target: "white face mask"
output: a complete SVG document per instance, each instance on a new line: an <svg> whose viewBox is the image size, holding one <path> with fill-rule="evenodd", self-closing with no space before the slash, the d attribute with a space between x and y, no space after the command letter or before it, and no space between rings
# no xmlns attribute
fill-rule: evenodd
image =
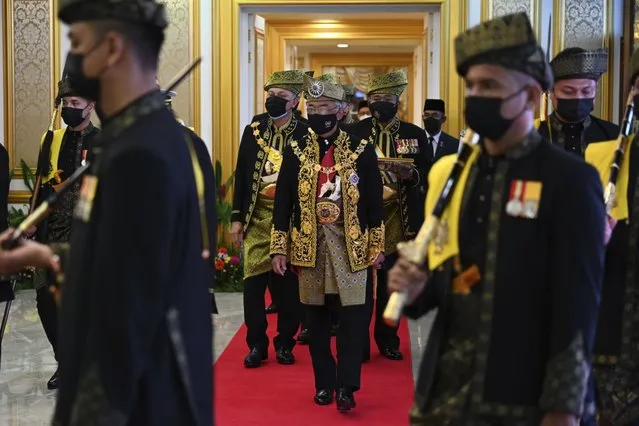
<svg viewBox="0 0 639 426"><path fill-rule="evenodd" d="M360 116L359 117L360 122L362 120L364 120L371 117L371 115L365 114L364 114Z"/></svg>

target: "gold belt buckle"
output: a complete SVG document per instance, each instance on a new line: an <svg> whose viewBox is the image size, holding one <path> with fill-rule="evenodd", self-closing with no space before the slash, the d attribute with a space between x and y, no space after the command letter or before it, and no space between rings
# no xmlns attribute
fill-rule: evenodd
<svg viewBox="0 0 639 426"><path fill-rule="evenodd" d="M339 206L332 202L325 201L317 203L316 210L318 221L322 224L331 224L337 221L339 217L341 210Z"/></svg>

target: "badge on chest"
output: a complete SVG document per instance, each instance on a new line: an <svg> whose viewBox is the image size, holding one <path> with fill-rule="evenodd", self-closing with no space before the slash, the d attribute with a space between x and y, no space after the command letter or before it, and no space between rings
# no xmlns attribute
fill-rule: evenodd
<svg viewBox="0 0 639 426"><path fill-rule="evenodd" d="M98 181L97 177L92 175L86 175L83 179L78 201L75 210L75 217L87 223L90 220L93 203L97 189Z"/></svg>
<svg viewBox="0 0 639 426"><path fill-rule="evenodd" d="M396 145L396 153L400 155L404 155L417 154L419 153L419 146L418 139L396 139L395 143Z"/></svg>
<svg viewBox="0 0 639 426"><path fill-rule="evenodd" d="M538 218L540 200L542 191L542 182L538 181L514 180L511 183L508 201L506 205L506 213L511 216L520 218L533 219Z"/></svg>

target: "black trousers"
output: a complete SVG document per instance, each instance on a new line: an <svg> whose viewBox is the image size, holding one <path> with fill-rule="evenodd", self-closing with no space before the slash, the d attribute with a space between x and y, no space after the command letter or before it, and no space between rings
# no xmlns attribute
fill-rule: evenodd
<svg viewBox="0 0 639 426"><path fill-rule="evenodd" d="M36 308L46 335L53 349L57 361L58 310L53 294L48 290L48 285L36 290Z"/></svg>
<svg viewBox="0 0 639 426"><path fill-rule="evenodd" d="M330 317L331 323L333 327L338 326L340 317L341 305L338 298L330 298L329 302L330 304ZM301 328L304 329L308 329L309 319L309 314L307 309L303 314Z"/></svg>
<svg viewBox="0 0 639 426"><path fill-rule="evenodd" d="M377 271L377 282L376 301L371 299L368 308L369 323L375 313L374 338L378 349L387 348L398 350L400 342L397 331L399 326L392 327L386 324L384 320L383 315L389 300L389 295L387 283L388 277L388 272L394 265L398 257L397 253L393 253L386 258L383 268ZM367 334L365 346L365 354L369 354L370 350L370 336Z"/></svg>
<svg viewBox="0 0 639 426"><path fill-rule="evenodd" d="M300 325L300 307L298 281L296 276L289 268L283 277L271 272L248 278L244 280L243 300L244 308L244 318L247 329L246 342L250 349L256 348L264 352L268 350L269 340L266 332L268 323L265 311L265 292L269 282L273 283L270 290L273 302L277 305L278 310L277 315L277 335L273 341L276 351L281 348L292 349L295 345L295 337Z"/></svg>
<svg viewBox="0 0 639 426"><path fill-rule="evenodd" d="M309 328L311 335L309 347L313 366L316 390L325 389L332 390L342 388L347 388L353 391L359 390L361 381L361 368L364 342L368 329L367 304L352 306L340 306L340 319L337 337L337 361L333 356L331 349L331 303L336 303L334 299L340 300L338 295L327 295L324 306L313 306L307 305ZM372 286L371 273L369 270L366 299L372 298Z"/></svg>

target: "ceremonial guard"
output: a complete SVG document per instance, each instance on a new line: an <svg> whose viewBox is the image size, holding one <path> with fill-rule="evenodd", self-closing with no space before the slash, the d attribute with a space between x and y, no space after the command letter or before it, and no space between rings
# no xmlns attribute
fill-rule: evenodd
<svg viewBox="0 0 639 426"><path fill-rule="evenodd" d="M100 131L91 123L91 114L94 109L94 101L78 95L66 77L58 83L58 95L61 99L61 116L67 128L53 131L53 137L49 145L44 135L38 164L45 169L36 171L44 176L41 180L36 207L58 188L65 184L66 179L85 163L92 142ZM65 193L57 207L35 232L37 241L47 244L56 243L69 243L73 221L73 212L79 196L80 184L76 183L71 190ZM37 310L46 335L52 347L56 361L58 358L58 309L49 288L52 283L45 269L38 268L35 273L36 301ZM58 374L57 370L47 383L47 389L58 389Z"/></svg>
<svg viewBox="0 0 639 426"><path fill-rule="evenodd" d="M445 102L440 99L427 99L424 104L423 117L424 127L429 144L431 148L429 152L431 165L444 156L457 153L459 146L459 140L441 130L442 126L446 121Z"/></svg>
<svg viewBox="0 0 639 426"><path fill-rule="evenodd" d="M396 328L386 324L382 315L388 301L387 280L387 272L393 265L396 259L396 244L414 237L423 220L423 204L427 170L430 165L430 148L424 131L419 127L398 118L399 99L408 84L405 73L401 70L371 78L368 89L368 103L374 117L359 122L350 129L353 134L370 142L376 149L379 158L399 158L412 159L414 168L402 175L385 171L382 175L384 188L385 251L386 260L382 269L377 272L376 307L370 306L370 316L375 311L374 337L380 353L385 357L392 360L400 360L404 358L398 347L400 343ZM370 358L370 343L365 348L365 359Z"/></svg>
<svg viewBox="0 0 639 426"><path fill-rule="evenodd" d="M301 310L299 303L297 278L291 269L282 276L273 274L269 252L275 193L281 171L283 152L292 141L299 141L306 135L308 127L299 121L293 112L299 103L303 84L304 72L300 70L274 72L264 86L267 96L265 103L268 117L252 123L244 131L240 145L235 173L231 236L236 244L244 243L244 287L243 291L244 317L247 328L246 341L250 351L243 361L246 367L259 367L268 356L269 339L266 333L267 327L264 296L268 283L272 282L271 293L278 310L278 334L274 339L277 361L281 364L293 364L295 360L292 351L295 345L295 335L300 326Z"/></svg>
<svg viewBox="0 0 639 426"><path fill-rule="evenodd" d="M566 150L583 156L586 147L589 143L616 139L620 128L613 123L603 120L592 115L597 88L597 84L602 74L607 71L608 55L605 49L590 51L574 47L565 49L556 56L551 62L555 83L550 94L553 110L547 121L536 123L539 133L553 143L561 146Z"/></svg>
<svg viewBox="0 0 639 426"><path fill-rule="evenodd" d="M382 217L382 185L373 146L364 139L357 139L339 129L338 124L344 113L341 103L344 98L343 87L325 78L321 80L306 76L304 88L308 117L311 128L304 137L291 142L285 152L276 196L270 249L275 272L280 275L288 273L287 262L299 269L299 295L309 314L309 328L311 333L310 350L313 365L316 392L314 402L320 405L329 405L333 400L336 391L337 410L347 411L355 407L354 392L360 388L362 354L368 319L366 301L372 297L371 266L378 268L383 261L384 239L384 227ZM331 299L339 298L340 310L340 322L337 337L337 364L332 354L330 341L331 325L330 317Z"/></svg>
<svg viewBox="0 0 639 426"><path fill-rule="evenodd" d="M534 128L534 116L542 91L552 86L552 76L526 15L519 13L489 20L460 34L455 41L457 72L464 78L467 89L465 118L470 130L482 135L479 146L466 142L459 157L468 159L456 167L457 156L445 156L430 170L426 211L431 212L437 202L450 202L438 221L429 216L426 223L437 227L426 254L416 244L405 248L427 261L425 268L401 256L390 274L390 290L405 291L409 305L403 312L415 319L434 309L439 309L421 363L411 418L411 425L514 425L521 426L594 424L593 386L590 379L592 352L603 276L605 215L602 186L595 168L544 141ZM450 197L441 192L450 176L456 184Z"/></svg>
<svg viewBox="0 0 639 426"><path fill-rule="evenodd" d="M616 185L615 198L612 202L609 214L614 227L606 252L605 275L595 344L593 373L596 381L602 426L618 426L639 425L639 401L635 398L639 391L639 350L637 344L639 340L639 319L636 315L636 296L639 292L639 281L636 277L639 234L639 192L637 182L639 175L639 147L635 133L628 138L620 164ZM585 152L586 160L597 167L604 185L608 185L613 163L619 144L618 140L590 143ZM639 50L632 55L630 67L630 86L634 93L639 93ZM639 95L634 95L632 104L636 116L639 111ZM628 108L625 119L630 127L633 119Z"/></svg>
<svg viewBox="0 0 639 426"><path fill-rule="evenodd" d="M73 232L70 245L47 246L23 240L17 250L1 250L3 265L29 264L40 267L51 266L61 286L60 335L59 345L60 383L52 425L212 425L212 329L208 296L210 274L203 258L210 256L203 187L199 162L185 130L165 106L165 96L154 85L158 59L168 23L165 6L153 0L62 0L59 7L59 19L70 27L71 49L67 59L69 75L77 95L99 103L104 129L92 146L94 154L89 174L84 177L74 215Z"/></svg>

